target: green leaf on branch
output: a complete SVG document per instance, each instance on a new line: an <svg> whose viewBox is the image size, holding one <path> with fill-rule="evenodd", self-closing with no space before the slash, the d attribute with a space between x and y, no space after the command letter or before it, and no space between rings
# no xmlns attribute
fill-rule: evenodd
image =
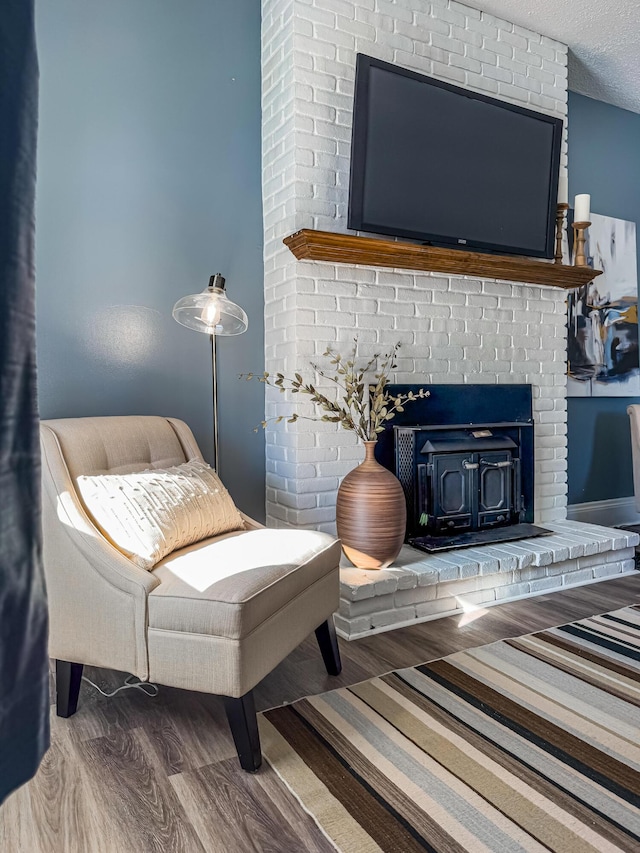
<svg viewBox="0 0 640 853"><path fill-rule="evenodd" d="M260 422L264 430L269 422L280 423L284 420L288 423L295 423L301 417L310 420L339 424L344 430L353 431L361 441L374 438L385 430L384 424L393 419L398 412L405 412L405 403L429 397L429 390L410 391L406 394L391 395L387 389L393 371L397 369L396 354L400 348L399 341L384 355L377 353L358 364L357 357L357 336L351 351L346 359L328 344L322 357L327 358L334 372L326 371L316 364L310 364L316 374L331 383L336 395L329 397L317 390L311 382L305 383L301 373L295 372L292 379L281 372L272 374L265 372L261 375L250 373L238 376L248 381L255 379L278 390L282 394L304 393L325 414L314 417L294 414L289 417L280 416Z"/></svg>

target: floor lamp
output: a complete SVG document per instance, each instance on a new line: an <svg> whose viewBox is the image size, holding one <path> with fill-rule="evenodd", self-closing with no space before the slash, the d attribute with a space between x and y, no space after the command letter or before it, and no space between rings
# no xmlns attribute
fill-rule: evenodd
<svg viewBox="0 0 640 853"><path fill-rule="evenodd" d="M248 327L248 319L244 310L239 306L228 299L225 289L225 278L218 273L210 277L208 288L200 293L182 297L173 307L172 316L177 322L186 327L209 335L211 346L212 392L214 470L218 469L219 458L218 443L216 338L220 336L232 336L244 333Z"/></svg>

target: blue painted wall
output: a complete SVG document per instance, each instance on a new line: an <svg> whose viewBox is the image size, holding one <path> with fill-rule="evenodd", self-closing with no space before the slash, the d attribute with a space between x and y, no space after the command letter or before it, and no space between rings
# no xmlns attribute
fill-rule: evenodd
<svg viewBox="0 0 640 853"><path fill-rule="evenodd" d="M640 251L640 115L575 94L569 93L569 190L571 199L576 193L587 192L591 194L591 207L594 212L637 222L638 247ZM640 402L640 398L568 398L568 503L579 503L633 495L630 436L626 406L632 403Z"/></svg>
<svg viewBox="0 0 640 853"><path fill-rule="evenodd" d="M37 217L37 320L41 417L45 418L138 413L174 415L189 422L206 456L211 442L211 386L209 338L179 326L171 318L172 305L180 296L205 289L210 274L219 271L227 277L228 295L248 312L250 324L247 334L219 341L221 453L221 475L241 508L259 518L264 518L264 437L252 428L264 418L263 386L239 382L237 373L263 368L263 283L260 143L260 0L159 2L150 0L37 0L37 29L41 76Z"/></svg>

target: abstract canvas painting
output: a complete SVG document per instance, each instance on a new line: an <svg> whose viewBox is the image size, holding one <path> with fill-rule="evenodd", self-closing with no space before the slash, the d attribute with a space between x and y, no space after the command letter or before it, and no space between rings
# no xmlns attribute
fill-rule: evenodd
<svg viewBox="0 0 640 853"><path fill-rule="evenodd" d="M591 227L587 230L585 249L589 265L604 272L589 284L570 293L568 299L568 396L640 396L640 368L638 342L638 291L635 223L593 213Z"/></svg>

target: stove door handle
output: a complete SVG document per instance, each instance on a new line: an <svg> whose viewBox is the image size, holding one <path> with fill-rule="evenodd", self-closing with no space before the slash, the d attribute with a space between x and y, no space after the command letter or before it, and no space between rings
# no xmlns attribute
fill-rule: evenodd
<svg viewBox="0 0 640 853"><path fill-rule="evenodd" d="M471 462L468 460L464 460L462 463L462 467L467 470L474 470L479 468L479 463L475 463Z"/></svg>
<svg viewBox="0 0 640 853"><path fill-rule="evenodd" d="M512 466L512 460L506 460L498 462L493 462L481 460L482 466L490 468L504 468Z"/></svg>

